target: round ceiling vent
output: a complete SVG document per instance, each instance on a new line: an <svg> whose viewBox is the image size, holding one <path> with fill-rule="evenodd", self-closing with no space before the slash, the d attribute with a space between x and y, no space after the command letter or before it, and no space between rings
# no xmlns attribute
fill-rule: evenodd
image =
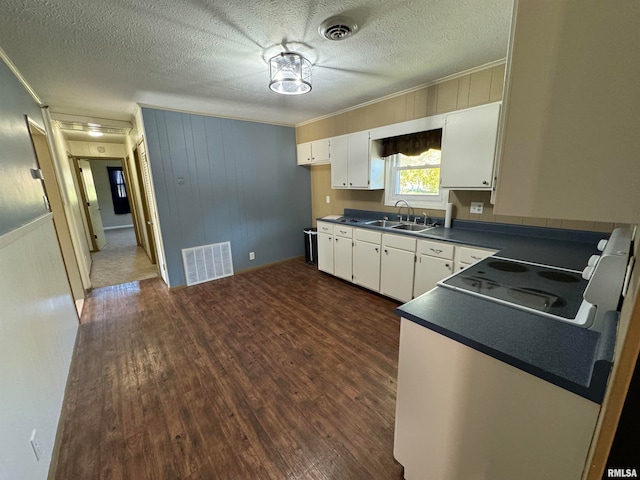
<svg viewBox="0 0 640 480"><path fill-rule="evenodd" d="M357 32L358 26L352 19L342 16L335 16L326 20L320 25L319 30L320 35L328 40L337 41L343 40L351 36Z"/></svg>

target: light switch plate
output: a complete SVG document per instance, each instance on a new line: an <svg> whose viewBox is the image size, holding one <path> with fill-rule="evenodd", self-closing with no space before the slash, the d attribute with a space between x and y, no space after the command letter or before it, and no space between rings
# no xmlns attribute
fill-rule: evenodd
<svg viewBox="0 0 640 480"><path fill-rule="evenodd" d="M482 214L483 212L483 202L471 202L470 213L473 214Z"/></svg>
<svg viewBox="0 0 640 480"><path fill-rule="evenodd" d="M326 203L329 204L330 202L330 197L328 194L326 197Z"/></svg>

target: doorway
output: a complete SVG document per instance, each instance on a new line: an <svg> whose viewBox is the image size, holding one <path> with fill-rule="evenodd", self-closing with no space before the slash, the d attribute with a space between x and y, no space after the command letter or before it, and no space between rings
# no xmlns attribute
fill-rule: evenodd
<svg viewBox="0 0 640 480"><path fill-rule="evenodd" d="M91 252L92 266L90 275L92 288L97 288L157 277L158 273L157 268L142 247L138 232L135 226L136 220L135 202L129 196L131 191L127 166L123 159L113 158L90 158L74 158L77 167L78 181L88 221L88 236L92 238L93 247Z"/></svg>
<svg viewBox="0 0 640 480"><path fill-rule="evenodd" d="M69 205L64 199L58 179L58 175L55 168L45 129L30 118L25 117L32 144L38 168L31 171L33 176L41 179L44 195L43 200L52 213L54 225L64 264L71 292L75 301L81 301L84 297L84 281L78 262L69 224L69 216L64 207Z"/></svg>

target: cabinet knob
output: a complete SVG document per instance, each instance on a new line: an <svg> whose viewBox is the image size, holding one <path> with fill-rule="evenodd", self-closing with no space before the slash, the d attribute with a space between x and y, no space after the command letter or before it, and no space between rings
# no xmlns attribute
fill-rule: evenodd
<svg viewBox="0 0 640 480"><path fill-rule="evenodd" d="M388 254L388 250L386 249L384 250L385 254L389 255Z"/></svg>
<svg viewBox="0 0 640 480"><path fill-rule="evenodd" d="M377 254L379 251L379 250L376 246L375 250Z"/></svg>
<svg viewBox="0 0 640 480"><path fill-rule="evenodd" d="M485 180L485 181L482 182L483 185L489 185L489 182Z"/></svg>

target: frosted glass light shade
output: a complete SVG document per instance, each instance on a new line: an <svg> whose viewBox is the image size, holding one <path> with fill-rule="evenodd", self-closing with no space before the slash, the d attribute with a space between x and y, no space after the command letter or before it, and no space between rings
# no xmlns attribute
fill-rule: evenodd
<svg viewBox="0 0 640 480"><path fill-rule="evenodd" d="M312 90L311 79L311 63L299 53L291 52L283 52L269 59L270 73L270 81L269 88L277 93L288 95L295 95L307 93Z"/></svg>

